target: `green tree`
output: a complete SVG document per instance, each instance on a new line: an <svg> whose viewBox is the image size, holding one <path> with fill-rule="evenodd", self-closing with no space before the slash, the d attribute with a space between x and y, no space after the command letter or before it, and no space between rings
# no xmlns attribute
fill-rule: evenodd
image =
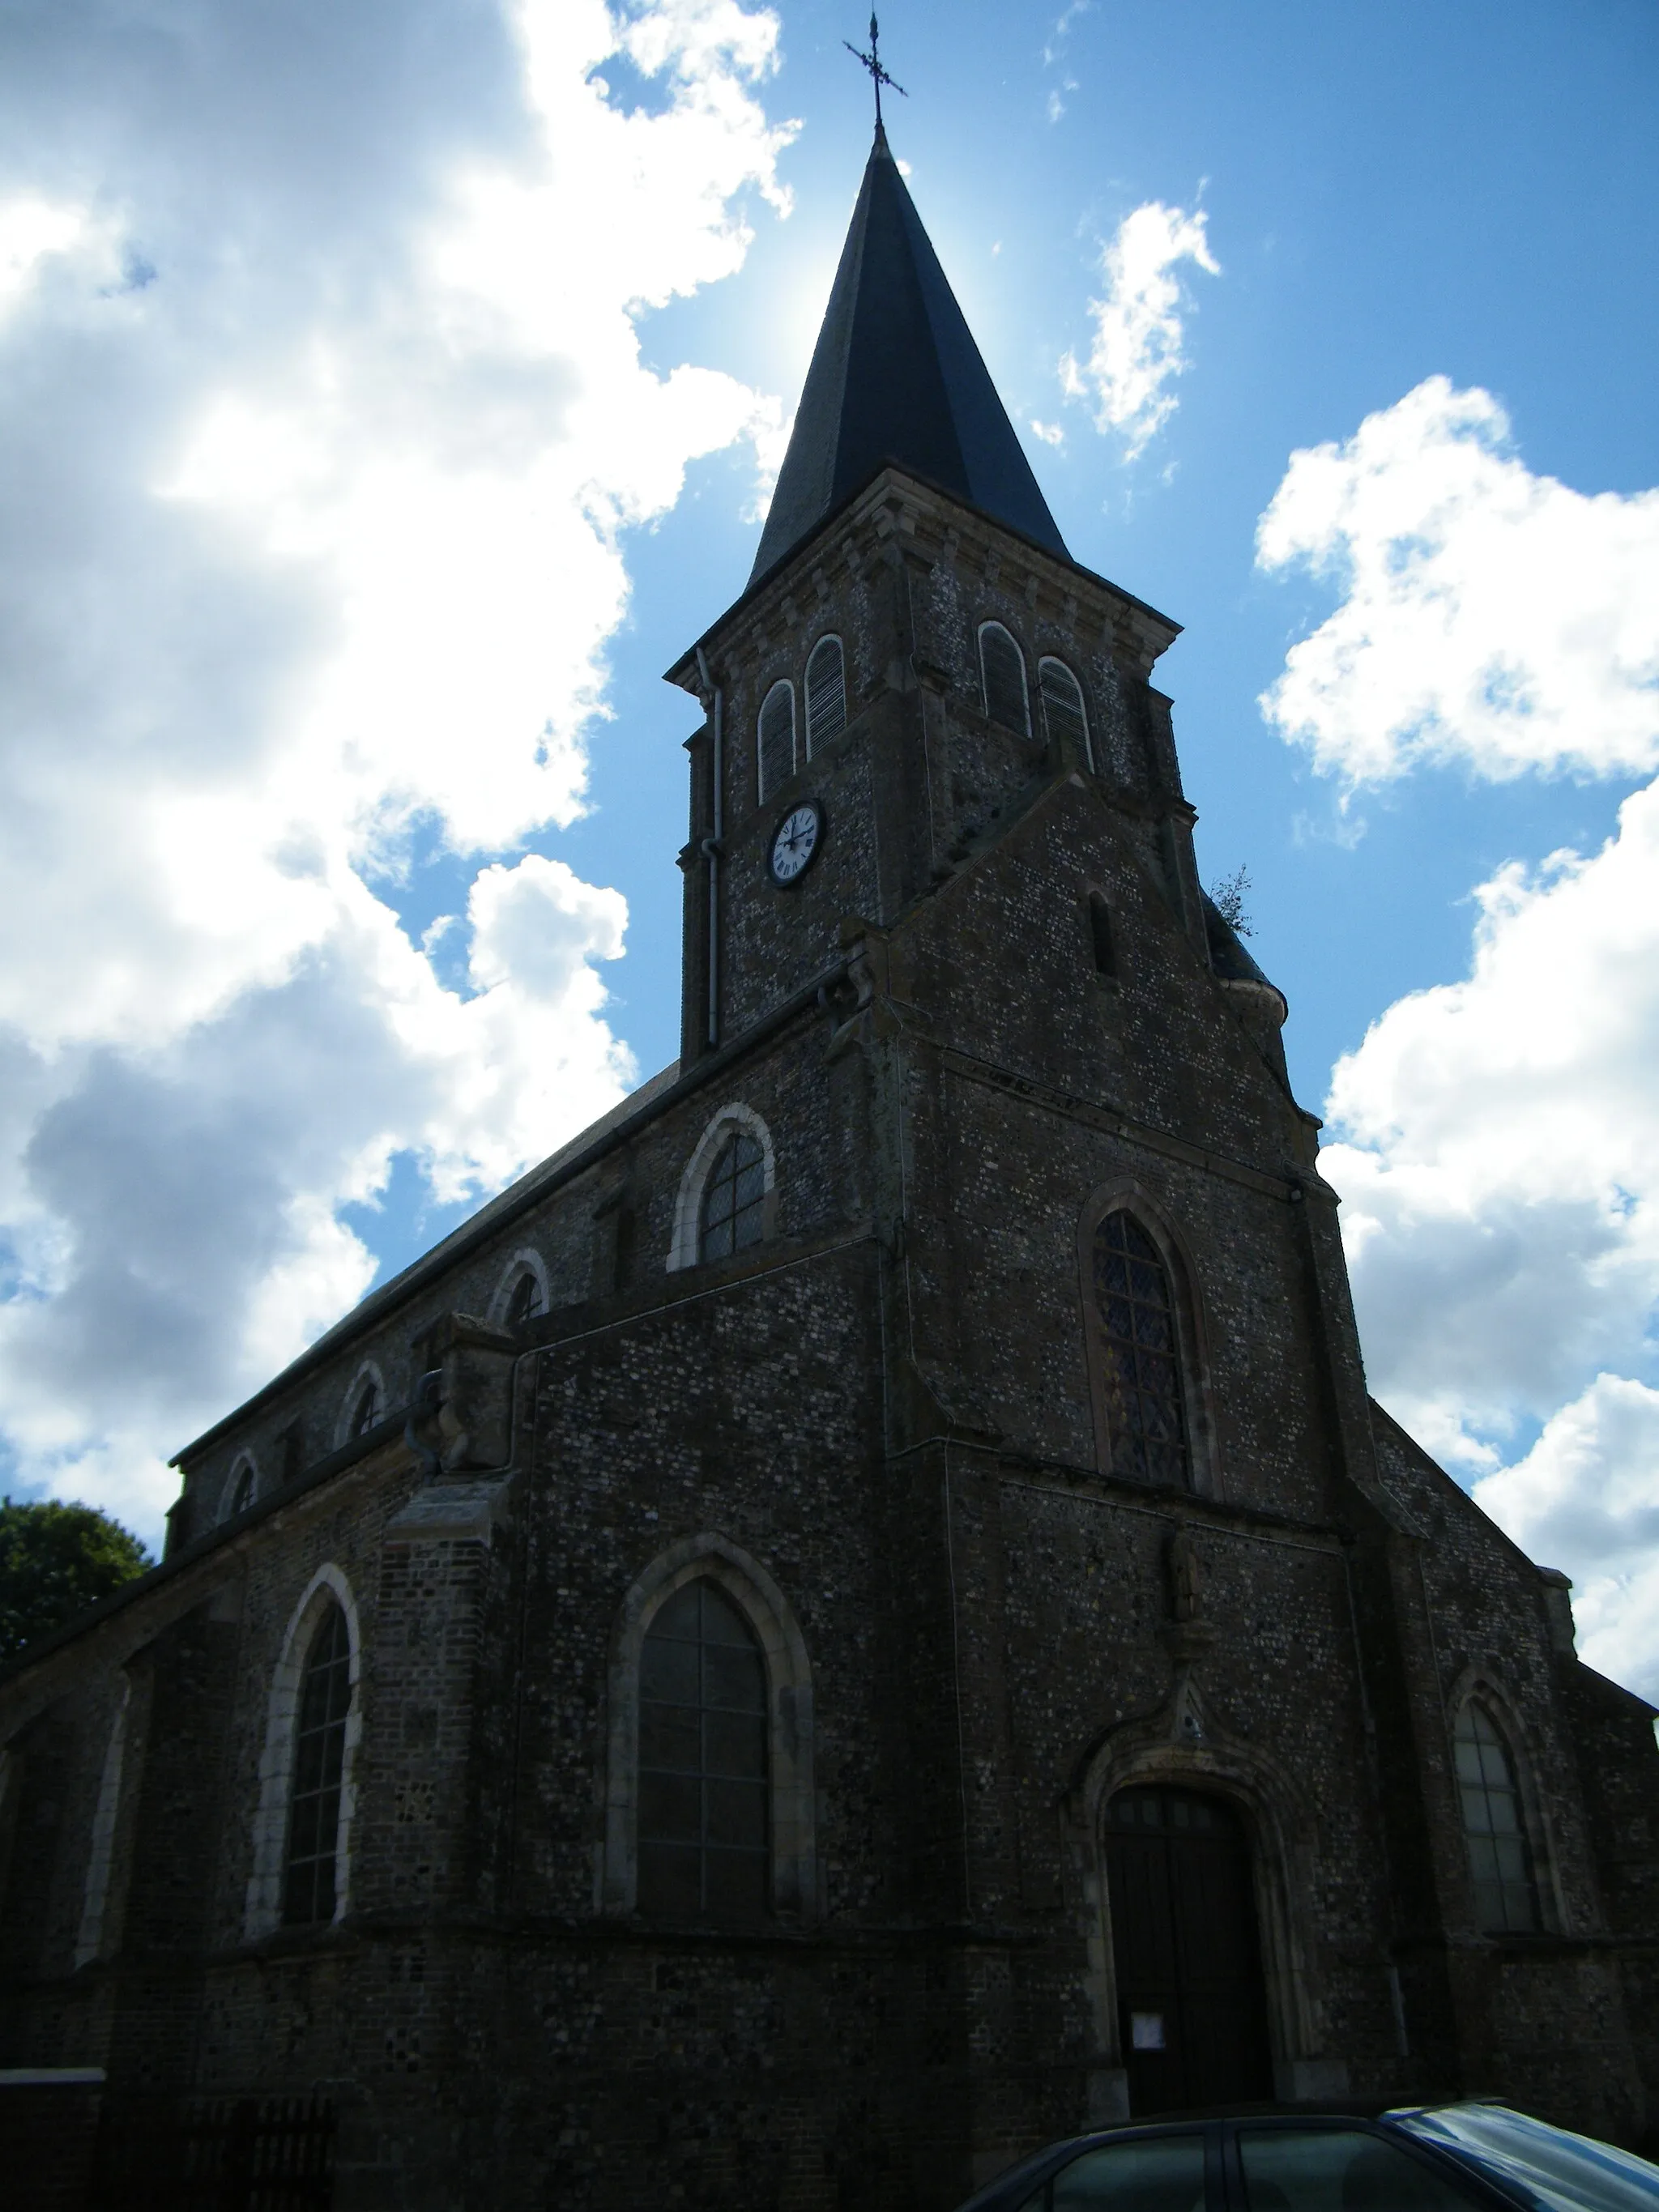
<svg viewBox="0 0 1659 2212"><path fill-rule="evenodd" d="M1209 888L1208 895L1216 909L1233 930L1242 937L1255 934L1244 900L1252 885L1247 867L1242 864L1231 875L1221 878Z"/></svg>
<svg viewBox="0 0 1659 2212"><path fill-rule="evenodd" d="M46 1636L90 1605L145 1571L155 1563L141 1541L117 1522L91 1506L52 1501L15 1504L8 1497L0 1501L0 1663L10 1659L29 1643Z"/></svg>

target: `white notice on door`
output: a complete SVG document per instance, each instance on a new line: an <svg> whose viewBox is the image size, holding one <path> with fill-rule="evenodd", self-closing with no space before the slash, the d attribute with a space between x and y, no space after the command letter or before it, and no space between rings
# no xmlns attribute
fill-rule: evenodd
<svg viewBox="0 0 1659 2212"><path fill-rule="evenodd" d="M1153 2013L1131 2013L1131 2046L1137 2051L1163 2051L1165 2047L1164 2021L1163 2014Z"/></svg>

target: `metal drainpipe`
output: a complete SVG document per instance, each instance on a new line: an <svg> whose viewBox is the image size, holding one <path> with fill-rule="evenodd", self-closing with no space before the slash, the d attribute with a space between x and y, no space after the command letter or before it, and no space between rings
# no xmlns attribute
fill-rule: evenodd
<svg viewBox="0 0 1659 2212"><path fill-rule="evenodd" d="M696 647L696 659L705 700L712 694L713 744L713 835L702 842L700 849L708 866L707 1042L712 1047L719 1042L719 861L723 829L723 688L713 683L702 647Z"/></svg>

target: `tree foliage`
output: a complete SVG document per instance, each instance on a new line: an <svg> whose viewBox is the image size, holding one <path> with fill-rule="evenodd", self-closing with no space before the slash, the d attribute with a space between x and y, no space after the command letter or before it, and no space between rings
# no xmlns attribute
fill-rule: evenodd
<svg viewBox="0 0 1659 2212"><path fill-rule="evenodd" d="M50 1501L15 1504L9 1497L0 1501L0 1663L147 1570L155 1563L141 1541L116 1521L88 1505Z"/></svg>
<svg viewBox="0 0 1659 2212"><path fill-rule="evenodd" d="M1251 888L1251 880L1246 866L1242 864L1231 875L1219 878L1209 887L1208 895L1215 908L1237 935L1247 938L1254 933L1245 902L1246 895Z"/></svg>

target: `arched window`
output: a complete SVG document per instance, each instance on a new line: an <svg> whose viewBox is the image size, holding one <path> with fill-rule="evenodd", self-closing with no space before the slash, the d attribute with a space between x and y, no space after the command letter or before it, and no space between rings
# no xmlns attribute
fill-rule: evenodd
<svg viewBox="0 0 1659 2212"><path fill-rule="evenodd" d="M302 1668L294 1740L292 1772L283 1869L283 1923L292 1925L326 1923L334 1919L337 1900L336 1873L348 1717L351 1700L350 1639L344 1612L337 1602L330 1602L313 1632Z"/></svg>
<svg viewBox="0 0 1659 2212"><path fill-rule="evenodd" d="M1067 665L1054 657L1044 657L1039 663L1039 686L1046 735L1051 746L1081 758L1092 769L1093 762L1085 708L1080 684Z"/></svg>
<svg viewBox="0 0 1659 2212"><path fill-rule="evenodd" d="M256 1471L252 1459L244 1455L236 1464L227 1484L225 1504L221 1515L222 1519L228 1520L241 1513L252 1503L256 1487Z"/></svg>
<svg viewBox="0 0 1659 2212"><path fill-rule="evenodd" d="M375 1426L382 1418L379 1381L371 1376L364 1382L354 1405L349 1426L349 1437L360 1438Z"/></svg>
<svg viewBox="0 0 1659 2212"><path fill-rule="evenodd" d="M805 672L806 750L809 758L841 734L848 720L843 649L839 637L828 635L818 641L809 657Z"/></svg>
<svg viewBox="0 0 1659 2212"><path fill-rule="evenodd" d="M774 684L764 697L758 720L758 766L759 797L762 801L793 775L795 765L795 711L793 686L786 679Z"/></svg>
<svg viewBox="0 0 1659 2212"><path fill-rule="evenodd" d="M983 623L979 634L985 712L990 720L1027 737L1031 733L1025 665L1021 649L1008 631L998 623Z"/></svg>
<svg viewBox="0 0 1659 2212"><path fill-rule="evenodd" d="M734 1129L720 1152L704 1185L700 1216L699 1258L705 1262L724 1257L759 1242L764 1234L765 1188L763 1153L759 1141L747 1128Z"/></svg>
<svg viewBox="0 0 1659 2212"><path fill-rule="evenodd" d="M1097 891L1091 891L1087 902L1090 939L1096 973L1104 980L1115 981L1117 975L1115 945L1109 907L1104 896Z"/></svg>
<svg viewBox="0 0 1659 2212"><path fill-rule="evenodd" d="M514 1282L507 1301L505 1318L507 1328L517 1330L524 1328L544 1310L541 1281L534 1271L526 1267Z"/></svg>
<svg viewBox="0 0 1659 2212"><path fill-rule="evenodd" d="M1478 1924L1487 1932L1532 1932L1539 1928L1538 1903L1516 1774L1509 1749L1491 1713L1473 1698L1464 1704L1454 1735L1455 1755Z"/></svg>
<svg viewBox="0 0 1659 2212"><path fill-rule="evenodd" d="M640 1681L637 1901L641 1910L680 1917L752 1916L766 1911L769 1902L769 1735L766 1669L760 1644L736 1605L711 1579L701 1578L684 1583L659 1610L642 1641Z"/></svg>
<svg viewBox="0 0 1659 2212"><path fill-rule="evenodd" d="M1112 1472L1156 1483L1185 1486L1191 1479L1178 1329L1170 1276L1157 1247L1133 1215L1121 1208L1106 1214L1094 1233L1093 1284Z"/></svg>

